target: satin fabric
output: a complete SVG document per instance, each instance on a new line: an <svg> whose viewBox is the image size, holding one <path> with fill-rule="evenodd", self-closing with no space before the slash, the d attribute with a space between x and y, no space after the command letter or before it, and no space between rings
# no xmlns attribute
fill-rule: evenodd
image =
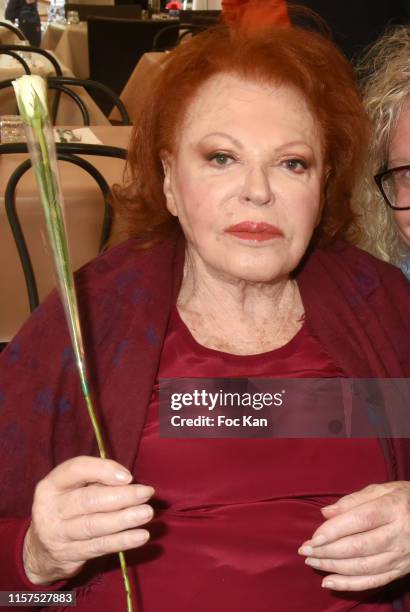
<svg viewBox="0 0 410 612"><path fill-rule="evenodd" d="M323 521L320 508L335 501L341 496L362 488L368 484L387 480L384 461L378 440L313 439L166 439L159 436L158 383L154 391L142 437L135 472L135 480L155 486L156 519L149 525L152 541L134 554L141 597L141 612L158 612L164 608L186 612L224 611L247 612L345 611L352 610L387 612L393 609L390 603L382 603L384 595L370 592L349 594L334 593L320 587L324 574L305 565L304 558L297 554L298 547L311 536ZM339 377L345 375L332 361L317 340L309 334L305 325L285 347L259 355L235 356L198 345L174 308L160 361L159 378L198 377Z"/></svg>
<svg viewBox="0 0 410 612"><path fill-rule="evenodd" d="M286 26L290 26L290 21L287 6L285 0L222 0L222 19L234 29L241 29L250 32L257 31L273 25Z"/></svg>

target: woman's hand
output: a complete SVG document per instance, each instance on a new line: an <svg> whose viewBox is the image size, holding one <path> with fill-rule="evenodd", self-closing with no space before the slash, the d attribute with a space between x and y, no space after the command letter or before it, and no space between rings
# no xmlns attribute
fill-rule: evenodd
<svg viewBox="0 0 410 612"><path fill-rule="evenodd" d="M370 485L362 490L343 497L334 505L322 508L322 513L327 519L315 532L311 540L304 543L298 552L307 556L306 563L312 567L331 574L322 581L322 587L340 591L359 591L382 586L410 572L410 482L398 481L384 484Z"/></svg>
<svg viewBox="0 0 410 612"><path fill-rule="evenodd" d="M104 555L134 548L142 545L149 539L148 530L136 528L150 520L154 514L152 508L144 503L154 494L153 487L131 484L132 476L128 471L115 461L86 456L69 459L55 468L36 486L32 510L32 521L25 537L23 552L24 567L28 578L35 584L46 584L71 577L78 573L87 560Z"/></svg>

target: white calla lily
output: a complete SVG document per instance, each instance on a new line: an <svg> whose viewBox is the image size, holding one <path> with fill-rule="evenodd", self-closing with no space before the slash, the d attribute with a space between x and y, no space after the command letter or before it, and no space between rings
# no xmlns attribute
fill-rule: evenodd
<svg viewBox="0 0 410 612"><path fill-rule="evenodd" d="M85 355L73 275L63 214L55 143L47 106L47 83L42 77L35 75L25 75L12 82L20 114L25 124L27 143L38 188L45 215L47 229L57 275L57 280L70 334L83 394L101 457L107 457L101 426L93 404L86 365ZM127 612L133 612L133 597L124 552L118 552L126 596Z"/></svg>
<svg viewBox="0 0 410 612"><path fill-rule="evenodd" d="M47 107L47 88L46 81L41 76L35 75L25 75L12 82L15 92L18 106L21 116L26 123L30 123L36 119L43 119L48 116Z"/></svg>

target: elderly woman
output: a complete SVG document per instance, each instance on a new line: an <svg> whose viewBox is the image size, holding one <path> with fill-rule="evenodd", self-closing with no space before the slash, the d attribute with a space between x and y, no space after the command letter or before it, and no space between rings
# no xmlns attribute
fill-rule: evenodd
<svg viewBox="0 0 410 612"><path fill-rule="evenodd" d="M410 26L401 26L391 30L374 45L363 58L359 66L364 84L364 98L366 107L373 125L373 133L366 171L355 192L354 204L361 216L360 224L362 227L361 246L376 256L400 266L410 280Z"/></svg>
<svg viewBox="0 0 410 612"><path fill-rule="evenodd" d="M1 400L1 590L77 589L77 611L125 609L115 551L126 550L139 611L219 611L391 611L399 606L409 568L409 445L400 439L183 439L160 437L158 379L258 377L303 378L410 377L409 286L398 270L339 240L353 219L348 197L366 145L366 121L347 62L329 42L314 33L278 27L251 36L220 26L197 36L171 54L134 132L129 151L130 185L117 191L120 210L136 237L108 251L78 273L78 287L95 393L115 461L96 458L96 446L83 404L61 307L55 294L48 298L2 355ZM148 531L140 527L153 518Z"/></svg>

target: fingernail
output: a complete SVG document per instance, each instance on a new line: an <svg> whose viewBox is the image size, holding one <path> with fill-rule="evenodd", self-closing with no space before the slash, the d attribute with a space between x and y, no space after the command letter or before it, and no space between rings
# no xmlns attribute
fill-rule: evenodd
<svg viewBox="0 0 410 612"><path fill-rule="evenodd" d="M334 586L334 582L330 580L325 579L322 583L322 585L321 586L325 588L333 588Z"/></svg>
<svg viewBox="0 0 410 612"><path fill-rule="evenodd" d="M298 549L298 553L304 555L312 555L313 553L313 548L310 546L303 545Z"/></svg>
<svg viewBox="0 0 410 612"><path fill-rule="evenodd" d="M140 485L137 488L136 492L138 497L141 498L148 498L152 496L155 491L152 486Z"/></svg>
<svg viewBox="0 0 410 612"><path fill-rule="evenodd" d="M311 545L314 546L319 546L324 544L325 542L326 544L326 538L324 535L320 534L311 539Z"/></svg>
<svg viewBox="0 0 410 612"><path fill-rule="evenodd" d="M142 508L137 508L136 511L136 515L138 519L152 518L153 514L153 510L149 505L148 507Z"/></svg>
<svg viewBox="0 0 410 612"><path fill-rule="evenodd" d="M150 537L150 533L146 530L139 530L135 533L135 537L137 541L141 543L145 543L149 538Z"/></svg>
<svg viewBox="0 0 410 612"><path fill-rule="evenodd" d="M331 505L330 505L322 507L322 510L332 510L332 511L340 509L339 508L339 506L335 504Z"/></svg>
<svg viewBox="0 0 410 612"><path fill-rule="evenodd" d="M305 560L305 564L306 564L315 568L319 568L321 564L320 560L315 558L308 558L306 559Z"/></svg>
<svg viewBox="0 0 410 612"><path fill-rule="evenodd" d="M131 473L125 470L120 470L115 473L115 478L120 481L123 482L128 482L130 481L132 477Z"/></svg>

